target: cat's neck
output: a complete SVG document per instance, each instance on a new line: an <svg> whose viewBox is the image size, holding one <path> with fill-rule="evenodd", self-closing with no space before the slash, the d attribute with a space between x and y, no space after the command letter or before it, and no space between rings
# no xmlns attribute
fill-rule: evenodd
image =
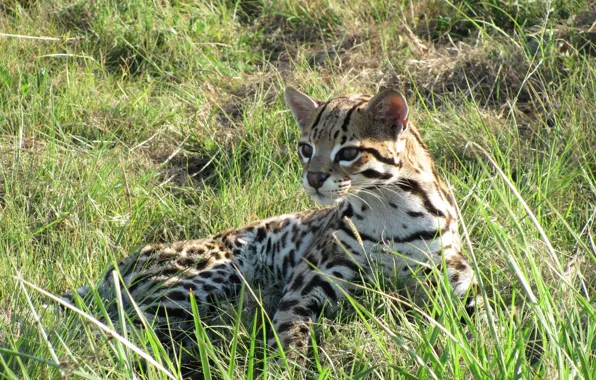
<svg viewBox="0 0 596 380"><path fill-rule="evenodd" d="M413 227L412 224L431 226L436 225L443 225L446 219L452 219L455 214L454 207L451 198L436 171L427 149L416 130L412 130L404 143L405 152L401 155L403 164L400 170L400 176L393 184L362 190L348 196L341 206L344 216L348 216L359 232L369 234L377 238L384 236L396 236ZM424 159L414 159L423 157L429 155Z"/></svg>

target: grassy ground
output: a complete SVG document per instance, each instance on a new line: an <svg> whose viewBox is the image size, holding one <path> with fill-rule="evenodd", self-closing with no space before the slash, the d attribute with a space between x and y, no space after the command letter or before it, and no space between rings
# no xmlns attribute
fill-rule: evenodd
<svg viewBox="0 0 596 380"><path fill-rule="evenodd" d="M434 308L407 318L387 287L375 285L340 318L320 322L316 347L307 364L289 368L270 367L261 350L263 316L257 311L230 324L232 339L210 346L199 327L196 363L202 362L204 376L219 378L287 378L284 369L297 378L436 378L596 378L596 245L594 238L596 211L596 48L596 7L585 1L376 1L370 2L330 0L302 1L140 1L9 0L0 2L0 170L0 378L129 378L140 372L149 379L180 375L180 366L157 348L150 331L126 333L119 324L103 332L84 317L65 317L52 306L56 303L28 283L58 294L100 277L106 265L144 242L169 241L204 236L260 218L315 207L300 190L295 125L283 102L282 89L288 83L322 99L350 92L373 93L381 83L402 89L412 104L412 114L458 200L466 232L465 241L482 281L485 296L494 304L486 322L462 326L457 320L458 308L446 294L437 294ZM139 352L156 358L138 370ZM469 344L465 336L468 331L475 337Z"/></svg>

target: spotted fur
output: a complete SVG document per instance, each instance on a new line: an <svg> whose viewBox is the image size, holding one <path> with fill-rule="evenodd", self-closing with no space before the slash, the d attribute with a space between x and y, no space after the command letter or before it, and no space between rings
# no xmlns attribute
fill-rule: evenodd
<svg viewBox="0 0 596 380"><path fill-rule="evenodd" d="M332 313L345 292L353 292L352 284L371 276L376 267L382 268L386 276L397 277L417 303L425 299L426 289L413 279L412 273L443 265L453 290L460 297L468 297L467 306L473 308L476 284L472 269L462 255L454 202L437 173L430 155L417 130L408 120L408 107L404 98L396 92L384 90L372 97L358 95L338 97L325 102L315 100L289 86L286 90L286 100L300 128L299 153L303 167L302 184L308 195L319 203L330 206L320 210L284 215L261 221L205 239L179 242L168 245L149 245L118 263L118 268L128 292L150 321L191 330L190 292L194 293L200 307L207 307L217 299L233 297L244 283L255 285L282 284L282 300L275 306L272 321L282 346L302 351L306 348L311 324L319 317L323 309ZM97 286L100 297L114 299L113 268ZM89 287L82 287L76 292L84 298L89 292ZM131 300L124 292L124 305L130 308ZM71 294L64 297L73 300Z"/></svg>

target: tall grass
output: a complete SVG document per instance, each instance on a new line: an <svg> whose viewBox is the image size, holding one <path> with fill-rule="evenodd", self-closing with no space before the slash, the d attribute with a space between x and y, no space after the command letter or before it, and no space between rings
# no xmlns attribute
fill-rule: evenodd
<svg viewBox="0 0 596 380"><path fill-rule="evenodd" d="M317 1L104 2L62 1L8 1L0 4L0 213L0 371L2 378L175 378L187 373L208 378L491 378L594 378L596 365L596 245L594 238L596 211L596 65L587 42L591 36L579 17L593 12L584 1L461 2L363 2ZM313 333L313 352L302 362L266 350L268 317L259 305L268 301L266 289L245 289L244 301L224 309L229 321L216 326L204 323L196 310L195 343L168 354L149 326L139 329L120 321L95 321L102 310L81 308L86 314L60 312L57 299L51 297L100 278L106 266L144 243L202 237L261 218L316 207L300 190L295 126L280 94L287 83L322 98L352 92L373 93L381 82L403 89L412 103L412 116L433 152L438 165L458 201L465 245L481 281L486 312L469 320L448 292L440 288L428 309L407 309L387 278L366 286L361 297L349 297L337 318L321 319ZM190 357L191 370L180 364Z"/></svg>

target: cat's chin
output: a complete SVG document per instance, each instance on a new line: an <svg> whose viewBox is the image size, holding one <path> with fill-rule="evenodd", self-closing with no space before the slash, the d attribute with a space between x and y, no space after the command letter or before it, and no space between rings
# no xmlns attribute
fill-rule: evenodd
<svg viewBox="0 0 596 380"><path fill-rule="evenodd" d="M309 195L314 201L320 205L327 206L334 205L342 202L344 198L345 197L332 197L324 195L317 193L313 193L315 194L309 194Z"/></svg>

